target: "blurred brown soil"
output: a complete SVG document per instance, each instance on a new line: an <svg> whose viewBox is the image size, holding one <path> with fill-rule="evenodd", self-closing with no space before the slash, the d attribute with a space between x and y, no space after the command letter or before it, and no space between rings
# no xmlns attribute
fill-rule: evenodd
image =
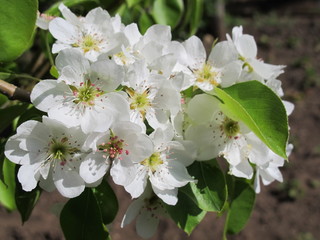
<svg viewBox="0 0 320 240"><path fill-rule="evenodd" d="M244 230L240 234L227 238L233 240L315 240L320 239L320 119L320 15L313 12L319 12L319 6L315 1L311 8L313 14L285 14L283 10L264 14L257 14L244 18L233 18L233 24L243 24L244 32L254 36L259 46L259 56L267 63L286 65L285 73L278 78L282 80L285 93L285 99L295 104L295 110L290 117L291 135L290 140L295 146L287 164L281 170L284 176L284 183L275 182L262 188L262 192L257 197L257 201L252 216ZM53 204L66 201L56 193L43 193L39 202L35 208L29 221L22 226L18 212L9 213L2 207L0 207L0 240L58 240L63 239L58 219L51 211ZM170 220L161 221L158 231L152 240L204 240L221 239L224 217L219 218L214 214L210 212L189 237ZM130 198L126 192L119 187L115 190L119 198L121 208L115 222L109 227L113 240L122 240L127 239L134 240L141 239L135 234L134 223L121 230L120 223L123 215L130 202Z"/></svg>

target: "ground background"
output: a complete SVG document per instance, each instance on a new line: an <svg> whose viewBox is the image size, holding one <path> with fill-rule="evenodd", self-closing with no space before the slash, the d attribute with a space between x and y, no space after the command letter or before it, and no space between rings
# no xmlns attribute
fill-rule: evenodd
<svg viewBox="0 0 320 240"><path fill-rule="evenodd" d="M257 201L251 218L245 229L236 236L230 236L230 240L288 240L316 240L320 238L320 137L320 1L246 1L232 1L226 7L226 29L229 33L232 26L242 24L245 32L254 36L258 44L258 55L267 63L286 65L285 73L278 78L282 80L286 99L295 104L295 109L289 120L291 128L291 141L295 147L289 159L289 163L282 168L285 183L274 183L267 187L263 187L261 192L257 197ZM59 240L63 239L58 219L52 212L53 203L60 203L66 201L56 193L44 193L34 210L29 221L23 227L17 212L10 213L0 206L0 240ZM171 221L162 221L156 234L151 240L204 240L221 239L222 232L223 218L219 218L214 214L208 214L204 220L189 237ZM110 227L112 239L117 240L129 239L134 240L140 239L135 233L133 224L122 230L119 225L124 212L130 201L128 196L122 189L116 189L119 199L121 208L114 224ZM210 42L213 32L201 30L200 34L205 40Z"/></svg>

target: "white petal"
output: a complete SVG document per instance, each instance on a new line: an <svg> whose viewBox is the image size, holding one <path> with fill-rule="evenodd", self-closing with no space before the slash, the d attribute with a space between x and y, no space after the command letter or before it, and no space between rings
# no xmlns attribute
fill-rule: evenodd
<svg viewBox="0 0 320 240"><path fill-rule="evenodd" d="M100 61L96 62L91 65L91 69L90 78L92 82L98 86L104 91L109 92L115 90L122 82L124 78L124 70L122 66L117 65L114 61L110 60L103 60L105 61Z"/></svg>
<svg viewBox="0 0 320 240"><path fill-rule="evenodd" d="M216 44L211 51L211 52L208 58L208 62L210 62L212 66L214 66L218 68L221 68L226 65L238 59L238 55L235 48L234 49L234 45L227 41L223 41Z"/></svg>
<svg viewBox="0 0 320 240"><path fill-rule="evenodd" d="M132 23L132 24L127 25L124 30L124 33L126 37L127 37L129 41L131 46L138 42L142 36L140 32L139 31L138 27L136 23Z"/></svg>
<svg viewBox="0 0 320 240"><path fill-rule="evenodd" d="M163 44L165 44L171 41L171 30L169 26L159 25L161 24L156 24L154 25L153 25L149 28L147 30L145 34L144 35L144 41L147 43L151 41L154 41Z"/></svg>
<svg viewBox="0 0 320 240"><path fill-rule="evenodd" d="M37 185L38 179L39 181L40 174L38 173L41 163L35 163L37 164L29 165L23 165L19 168L18 175L18 179L22 186L23 190L28 191L30 191L34 189Z"/></svg>
<svg viewBox="0 0 320 240"><path fill-rule="evenodd" d="M64 98L64 94L70 92L70 90L68 86L64 83L59 83L55 80L44 80L36 84L31 93L30 98L31 98L31 102L35 105L35 107L42 111L47 112L53 107L62 102Z"/></svg>
<svg viewBox="0 0 320 240"><path fill-rule="evenodd" d="M187 110L186 111L189 117L195 122L199 124L209 122L212 120L216 112L220 111L219 106L219 102L215 97L205 94L200 94L195 96L190 100L190 101L187 106Z"/></svg>
<svg viewBox="0 0 320 240"><path fill-rule="evenodd" d="M90 67L89 62L78 50L74 49L65 49L59 53L56 59L56 66L59 71L61 71L64 67L69 66L74 70L75 74L78 74L77 78L80 78L83 82L84 76L88 71ZM78 79L74 79L75 82ZM72 82L68 83L72 85Z"/></svg>
<svg viewBox="0 0 320 240"><path fill-rule="evenodd" d="M76 25L80 25L80 21L78 17L73 13L72 13L68 7L66 7L62 2L59 6L59 9L65 19L72 24L78 26Z"/></svg>
<svg viewBox="0 0 320 240"><path fill-rule="evenodd" d="M80 167L80 171L79 173L86 183L93 183L97 181L103 177L109 168L110 165L108 160L104 158L103 157L103 153L90 153L81 163Z"/></svg>
<svg viewBox="0 0 320 240"><path fill-rule="evenodd" d="M92 24L97 26L102 25L106 22L104 21L110 21L110 16L108 12L99 7L94 9L93 9L90 11L88 13L85 18L86 25L87 24Z"/></svg>
<svg viewBox="0 0 320 240"><path fill-rule="evenodd" d="M183 43L189 58L189 63L188 65L192 68L199 69L205 61L206 59L206 52L202 42L198 37L194 36L192 36L184 42Z"/></svg>
<svg viewBox="0 0 320 240"><path fill-rule="evenodd" d="M176 204L178 200L177 196L178 192L178 188L167 190L169 189L163 190L161 190L156 187L152 185L153 190L157 196L161 199L166 203L170 205L176 205Z"/></svg>
<svg viewBox="0 0 320 240"><path fill-rule="evenodd" d="M227 65L222 69L221 84L222 87L228 87L234 84L238 81L241 72L242 66L240 61L234 61Z"/></svg>
<svg viewBox="0 0 320 240"><path fill-rule="evenodd" d="M236 42L235 43L240 55L246 58L255 58L257 55L257 46L253 36L251 36L246 34L241 36L236 40Z"/></svg>
<svg viewBox="0 0 320 240"><path fill-rule="evenodd" d="M56 187L59 192L65 197L71 198L79 196L84 190L85 188L84 180L80 177L78 173L75 171L67 169L67 167L63 167L58 164L56 164L53 175L53 180Z"/></svg>
<svg viewBox="0 0 320 240"><path fill-rule="evenodd" d="M78 31L76 27L70 23L65 20L61 18L54 18L49 24L49 30L53 37L60 41L64 43L71 44L76 42L78 37Z"/></svg>

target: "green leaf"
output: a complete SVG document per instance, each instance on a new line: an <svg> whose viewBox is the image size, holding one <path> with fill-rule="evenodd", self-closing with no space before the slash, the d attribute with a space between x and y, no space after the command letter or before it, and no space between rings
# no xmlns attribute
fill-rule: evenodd
<svg viewBox="0 0 320 240"><path fill-rule="evenodd" d="M221 108L224 113L231 118L237 121L242 121L274 152L287 160L286 151L286 146L288 138L288 121L286 111L280 98L269 88L263 84L257 81L249 81L247 82L239 83L227 88L222 89L218 88L214 88L218 97L222 100L224 104L221 104Z"/></svg>
<svg viewBox="0 0 320 240"><path fill-rule="evenodd" d="M155 0L153 6L152 15L157 23L159 24L168 25L172 27L173 28L175 28L179 22L182 16L184 8L184 5L183 0Z"/></svg>
<svg viewBox="0 0 320 240"><path fill-rule="evenodd" d="M43 117L46 113L39 110L33 106L31 105L33 107L28 108L25 112L23 112L19 118L17 126L21 125L24 122L30 120L34 120L41 121L42 119L42 115Z"/></svg>
<svg viewBox="0 0 320 240"><path fill-rule="evenodd" d="M255 200L256 195L251 185L244 180L240 179L236 179L234 183L234 191L231 202L229 210L227 216L225 230L226 228L227 233L231 234L235 234L241 231L244 227L249 219L254 206Z"/></svg>
<svg viewBox="0 0 320 240"><path fill-rule="evenodd" d="M21 184L18 183L16 186L15 193L15 199L16 205L21 217L22 223L26 222L29 218L41 194L40 188L36 188L29 192L26 192L22 189Z"/></svg>
<svg viewBox="0 0 320 240"><path fill-rule="evenodd" d="M203 7L204 3L203 0L191 0L192 4L192 9L190 8L191 9L190 20L190 35L194 35L196 32L200 24L202 17L203 11Z"/></svg>
<svg viewBox="0 0 320 240"><path fill-rule="evenodd" d="M106 180L103 180L99 186L95 188L93 188L93 192L99 206L102 217L103 222L104 224L108 224L112 222L115 218L119 208L117 197L111 187Z"/></svg>
<svg viewBox="0 0 320 240"><path fill-rule="evenodd" d="M15 192L16 184L15 180L16 180L15 176L16 176L15 168L15 164L9 161L8 159L4 158L3 167L2 169L4 182L0 181L0 201L7 209L12 210L16 209L15 196Z"/></svg>
<svg viewBox="0 0 320 240"><path fill-rule="evenodd" d="M215 211L219 212L222 210L225 203L227 199L227 189L225 180L224 175L217 164L215 160L213 160L211 165L205 162L196 162L189 167L188 170L189 174L194 177L198 181L195 183L191 183L181 189L184 193L188 195L197 205L200 209L207 211Z"/></svg>
<svg viewBox="0 0 320 240"><path fill-rule="evenodd" d="M91 189L86 188L83 193L79 196L68 201L62 210L60 217L60 223L66 240L90 240L95 239L104 240L108 239L108 232L103 224L100 209L95 197Z"/></svg>
<svg viewBox="0 0 320 240"><path fill-rule="evenodd" d="M142 0L126 0L126 2L129 8L130 8L135 5L139 4L141 1Z"/></svg>
<svg viewBox="0 0 320 240"><path fill-rule="evenodd" d="M144 34L147 30L148 28L154 24L154 21L150 15L144 11L140 16L139 20L138 21L139 28L142 34Z"/></svg>
<svg viewBox="0 0 320 240"><path fill-rule="evenodd" d="M11 123L12 125L13 120L25 112L28 107L29 104L23 103L24 104L19 104L7 107L8 108L0 109L0 133L4 131Z"/></svg>
<svg viewBox="0 0 320 240"><path fill-rule="evenodd" d="M0 27L0 62L4 61L10 61L15 59L21 55L30 45L33 35L35 27L36 17L37 19L38 1L36 0L0 0Z"/></svg>
<svg viewBox="0 0 320 240"><path fill-rule="evenodd" d="M164 204L171 218L175 221L179 228L180 228L185 231L188 235L190 235L195 227L200 223L205 216L206 212L202 210L198 207L197 206L191 198L181 191L179 191L178 194L178 203L174 206Z"/></svg>

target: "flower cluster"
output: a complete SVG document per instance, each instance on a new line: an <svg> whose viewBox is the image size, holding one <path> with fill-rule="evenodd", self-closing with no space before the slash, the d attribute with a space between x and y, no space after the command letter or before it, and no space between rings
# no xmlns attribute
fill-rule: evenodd
<svg viewBox="0 0 320 240"><path fill-rule="evenodd" d="M237 177L250 179L254 177L256 193L260 191L260 177L265 185L275 180L282 181L282 176L279 169L284 163L284 159L273 152L242 122L236 120L221 108L219 100L211 95L215 88L225 88L244 81L257 80L271 88L280 98L283 94L280 82L277 78L283 71L284 66L279 66L268 64L257 58L257 47L253 37L243 33L242 27L235 27L232 32L232 36L227 35L227 40L215 44L208 57L200 39L194 35L182 43L172 40L170 26L152 25L142 36L135 23L125 26L119 16L111 17L108 12L100 8L93 9L84 17L77 17L64 5L59 6L63 18L50 18L47 22L39 17L40 27L48 29L56 40L51 51L58 54L55 62L59 75L58 79L49 79L39 82L34 88L31 94L31 100L35 107L47 113L40 122L30 120L18 126L17 133L8 140L5 150L6 157L13 162L22 165L17 176L24 190L29 191L35 188L38 184L47 191L57 190L65 197L72 198L80 195L86 187L94 187L99 185L105 175L109 173L115 183L122 186L134 198L138 198L129 209L124 219L124 226L139 212L134 208L141 208L140 213L152 217L158 214L163 202L174 206L178 200L178 189L197 180L187 172L187 167L195 161L205 161L222 156L229 164L229 173ZM144 231L142 227L138 227L140 236L148 237L153 234L150 227ZM289 115L293 109L293 104L283 101ZM154 215L147 209L158 209ZM187 91L195 93L190 97L185 94ZM288 144L287 151L291 152L292 146ZM145 205L156 205L156 208L151 208Z"/></svg>

